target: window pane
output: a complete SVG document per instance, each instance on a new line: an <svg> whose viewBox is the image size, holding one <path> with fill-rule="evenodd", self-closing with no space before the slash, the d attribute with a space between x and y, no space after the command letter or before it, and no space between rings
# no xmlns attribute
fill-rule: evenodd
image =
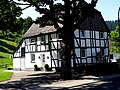
<svg viewBox="0 0 120 90"><path fill-rule="evenodd" d="M35 54L31 54L31 62L35 62Z"/></svg>
<svg viewBox="0 0 120 90"><path fill-rule="evenodd" d="M43 36L41 36L41 44L44 44L45 42L45 37Z"/></svg>
<svg viewBox="0 0 120 90"><path fill-rule="evenodd" d="M100 38L101 38L105 37L103 36L103 32L100 33Z"/></svg>
<svg viewBox="0 0 120 90"><path fill-rule="evenodd" d="M85 49L81 49L81 57L85 57Z"/></svg>

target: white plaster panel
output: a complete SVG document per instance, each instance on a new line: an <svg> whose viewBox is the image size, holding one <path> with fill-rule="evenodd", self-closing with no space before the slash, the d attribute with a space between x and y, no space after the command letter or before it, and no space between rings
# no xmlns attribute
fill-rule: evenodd
<svg viewBox="0 0 120 90"><path fill-rule="evenodd" d="M97 31L95 32L96 36L96 39L99 39L99 32Z"/></svg>
<svg viewBox="0 0 120 90"><path fill-rule="evenodd" d="M53 39L56 39L56 34L51 34L51 38Z"/></svg>
<svg viewBox="0 0 120 90"><path fill-rule="evenodd" d="M13 58L13 68L20 68L20 58Z"/></svg>
<svg viewBox="0 0 120 90"><path fill-rule="evenodd" d="M78 48L79 49L75 49L76 56L79 57L80 57L80 49Z"/></svg>
<svg viewBox="0 0 120 90"><path fill-rule="evenodd" d="M86 30L85 36L87 37L85 38L90 38L90 31Z"/></svg>
<svg viewBox="0 0 120 90"><path fill-rule="evenodd" d="M97 48L96 51L99 52L100 52L100 48Z"/></svg>
<svg viewBox="0 0 120 90"><path fill-rule="evenodd" d="M86 63L86 59L82 59L82 61L81 59L82 63Z"/></svg>
<svg viewBox="0 0 120 90"><path fill-rule="evenodd" d="M98 40L96 40L96 46L100 46L100 41Z"/></svg>
<svg viewBox="0 0 120 90"><path fill-rule="evenodd" d="M80 47L78 46L79 42L79 39L74 39L75 48L76 47ZM76 40L77 40L77 41L76 42Z"/></svg>
<svg viewBox="0 0 120 90"><path fill-rule="evenodd" d="M44 51L45 50L45 46L43 45L41 45L41 51Z"/></svg>
<svg viewBox="0 0 120 90"><path fill-rule="evenodd" d="M107 32L104 32L104 39L107 39Z"/></svg>
<svg viewBox="0 0 120 90"><path fill-rule="evenodd" d="M78 63L76 64L80 63L80 59L75 59L75 63Z"/></svg>
<svg viewBox="0 0 120 90"><path fill-rule="evenodd" d="M92 55L95 56L96 56L95 48L92 48Z"/></svg>
<svg viewBox="0 0 120 90"><path fill-rule="evenodd" d="M87 56L91 56L91 49L89 48L85 51L87 52Z"/></svg>
<svg viewBox="0 0 120 90"><path fill-rule="evenodd" d="M106 46L104 44L104 40L101 40L101 46Z"/></svg>
<svg viewBox="0 0 120 90"><path fill-rule="evenodd" d="M76 29L74 32L75 36L78 37L79 37L79 29Z"/></svg>
<svg viewBox="0 0 120 90"><path fill-rule="evenodd" d="M49 64L47 65L51 66L51 62L50 53L48 52L41 52L37 53L33 53L35 54L35 63L34 63L31 62L31 53L27 53L26 55L25 62L26 60L25 64L26 62L26 68L34 68L34 66L35 64L39 67L43 67L45 65L42 65L42 62L40 58L40 54L45 54L45 64Z"/></svg>
<svg viewBox="0 0 120 90"><path fill-rule="evenodd" d="M85 44L85 40L81 40L81 46L83 46L84 48Z"/></svg>
<svg viewBox="0 0 120 90"><path fill-rule="evenodd" d="M53 52L52 50L52 56L55 58L53 59L57 59L57 51L55 49Z"/></svg>
<svg viewBox="0 0 120 90"><path fill-rule="evenodd" d="M25 47L25 40L23 41L21 46L24 47Z"/></svg>
<svg viewBox="0 0 120 90"><path fill-rule="evenodd" d="M90 46L90 39L86 39L86 43L89 48Z"/></svg>

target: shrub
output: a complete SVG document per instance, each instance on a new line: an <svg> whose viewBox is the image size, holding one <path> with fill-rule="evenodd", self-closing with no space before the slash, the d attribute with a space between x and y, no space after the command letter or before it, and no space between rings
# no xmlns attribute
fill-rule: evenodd
<svg viewBox="0 0 120 90"><path fill-rule="evenodd" d="M119 64L120 62L120 58L117 58L116 60Z"/></svg>
<svg viewBox="0 0 120 90"><path fill-rule="evenodd" d="M49 66L48 64L45 64L44 68L45 66L45 70L49 71L48 70Z"/></svg>

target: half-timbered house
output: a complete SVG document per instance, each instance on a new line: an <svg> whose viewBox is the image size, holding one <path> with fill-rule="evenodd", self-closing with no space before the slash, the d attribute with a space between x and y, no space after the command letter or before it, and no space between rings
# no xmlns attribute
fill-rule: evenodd
<svg viewBox="0 0 120 90"><path fill-rule="evenodd" d="M46 64L50 65L48 66L53 68L57 67L61 67L61 43L62 45L61 33L57 32L57 30L52 26L39 27L39 25L37 24L33 24L24 35L22 38L22 40L17 48L14 53L13 64L14 70L33 70L35 64L40 68L44 68L45 64ZM74 52L73 56L71 56L71 66L73 67L81 64L90 65L98 63L105 63L109 62L109 47L108 34L109 30L100 12L99 11L96 15L88 17L74 30L74 48L73 52Z"/></svg>

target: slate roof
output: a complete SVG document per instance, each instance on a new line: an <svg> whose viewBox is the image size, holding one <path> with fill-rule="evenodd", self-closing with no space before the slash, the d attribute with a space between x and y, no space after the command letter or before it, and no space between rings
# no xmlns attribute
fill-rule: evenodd
<svg viewBox="0 0 120 90"><path fill-rule="evenodd" d="M23 38L25 38L35 36L41 34L50 33L51 32L55 32L57 30L53 27L55 26L50 26L40 27L39 24L37 24L33 23L32 25L24 35Z"/></svg>

